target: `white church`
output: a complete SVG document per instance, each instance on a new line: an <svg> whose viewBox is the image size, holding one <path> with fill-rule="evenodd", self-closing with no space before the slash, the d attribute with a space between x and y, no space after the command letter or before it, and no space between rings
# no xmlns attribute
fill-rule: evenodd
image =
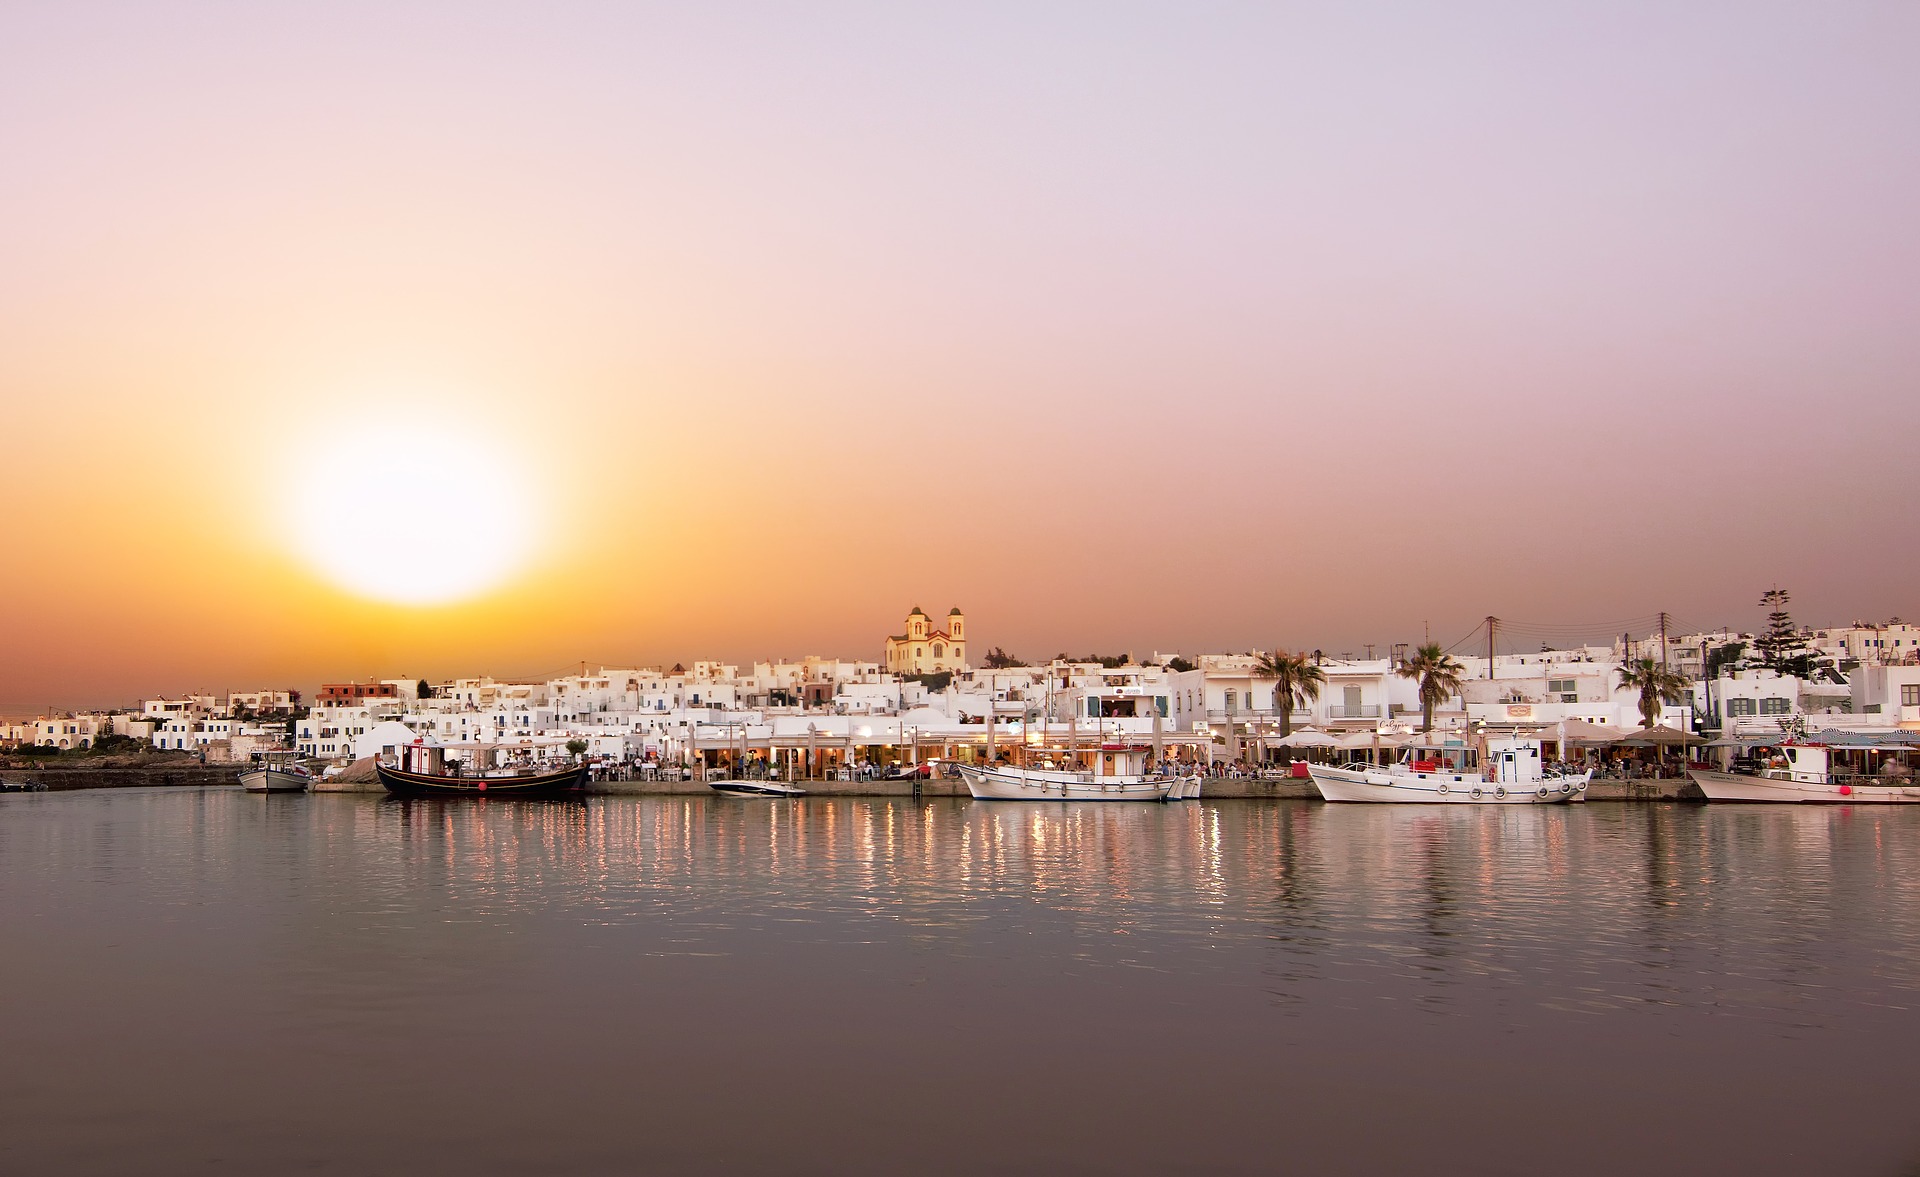
<svg viewBox="0 0 1920 1177"><path fill-rule="evenodd" d="M935 629L927 615L916 605L907 617L905 634L887 637L885 648L885 664L888 672L898 674L917 674L962 669L966 664L966 644L964 616L957 606L950 611L945 629Z"/></svg>

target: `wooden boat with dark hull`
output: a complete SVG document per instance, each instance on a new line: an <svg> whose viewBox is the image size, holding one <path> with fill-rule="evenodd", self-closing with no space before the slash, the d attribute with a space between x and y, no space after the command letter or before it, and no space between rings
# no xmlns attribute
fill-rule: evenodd
<svg viewBox="0 0 1920 1177"><path fill-rule="evenodd" d="M589 770L583 765L556 772L519 775L467 775L459 776L408 772L377 765L376 771L383 786L393 795L414 797L433 796L443 797L464 796L504 798L571 796L580 794L586 786Z"/></svg>
<svg viewBox="0 0 1920 1177"><path fill-rule="evenodd" d="M521 771L489 774L448 773L439 749L408 748L404 769L376 763L376 772L381 783L392 795L412 797L550 798L580 795L586 787L589 770L584 764L548 772Z"/></svg>

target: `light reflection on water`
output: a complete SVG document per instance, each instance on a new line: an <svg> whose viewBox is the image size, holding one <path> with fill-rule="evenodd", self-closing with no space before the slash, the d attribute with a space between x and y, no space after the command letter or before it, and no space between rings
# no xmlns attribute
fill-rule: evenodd
<svg viewBox="0 0 1920 1177"><path fill-rule="evenodd" d="M1549 1116L1494 1143L1474 1133L1444 1143L1467 1172L1554 1162L1561 1172L1695 1170L1799 1172L1814 1147L1830 1171L1891 1172L1920 1134L1905 1128L1920 972L1920 815L1897 809L1590 805L1464 810L1237 802L1163 806L649 797L548 804L407 802L351 796L266 797L214 791L34 795L0 803L0 986L35 998L0 1015L8 1074L0 1083L0 1157L107 1173L191 1168L211 1133L239 1162L357 1172L375 1159L468 1172L645 1164L657 1171L885 1171L910 1142L921 1170L1024 1170L1035 1155L1101 1172L1271 1171L1274 1116L1292 1116L1287 1153L1325 1171L1388 1172L1434 1160L1416 1144L1422 1104L1452 1084L1496 1086L1511 1100L1577 1087L1639 1119L1633 1132ZM437 1104L419 1090L505 1057L527 1073L565 1075L574 1135L525 1127L527 1155L418 1130L407 1118ZM1061 1123L977 1082L997 1069L1086 1090L1181 1074L1204 1134L1085 1106ZM760 1088L783 1083L778 1141L741 1131L701 1095L728 1083ZM242 1127L208 1115L265 1071L295 1095ZM925 1107L974 1108L999 1100L1000 1140L924 1122ZM856 1143L824 1126L852 1091L863 1108L900 1114ZM638 1092L656 1117L645 1141L578 1123L582 1109L626 1124ZM1830 1104L1783 1120L1767 1102L1784 1084L1829 1092ZM1415 1141L1352 1139L1384 1106ZM170 1096L168 1075L198 1066L207 1099ZM81 1092L95 1110L78 1147Z"/></svg>

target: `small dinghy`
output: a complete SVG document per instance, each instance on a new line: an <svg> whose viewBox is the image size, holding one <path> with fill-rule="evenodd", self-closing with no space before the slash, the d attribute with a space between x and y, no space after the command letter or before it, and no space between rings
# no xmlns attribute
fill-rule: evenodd
<svg viewBox="0 0 1920 1177"><path fill-rule="evenodd" d="M297 763L291 753L269 753L263 760L240 774L239 782L246 791L257 793L288 793L308 791L313 782L313 774L305 767Z"/></svg>
<svg viewBox="0 0 1920 1177"><path fill-rule="evenodd" d="M710 779L708 783L710 788L720 793L737 796L796 797L805 796L805 790L773 780L739 779Z"/></svg>

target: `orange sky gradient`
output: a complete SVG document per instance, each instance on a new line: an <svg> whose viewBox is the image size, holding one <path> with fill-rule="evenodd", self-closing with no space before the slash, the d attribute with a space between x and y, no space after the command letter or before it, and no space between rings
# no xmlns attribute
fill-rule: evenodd
<svg viewBox="0 0 1920 1177"><path fill-rule="evenodd" d="M1461 636L1485 613L1608 629L1664 608L1686 625L1755 625L1759 592L1778 581L1808 622L1920 616L1920 487L1910 474L1920 436L1920 75L1909 67L1920 19L1914 6L1424 6L1319 15L1278 7L968 6L940 15L881 7L415 5L9 5L0 16L0 408L3 412L0 712L369 675L546 674L578 661L644 664L826 653L874 659L908 607L966 608L976 643L1023 653L1324 647ZM314 432L439 414L511 453L538 535L514 576L468 600L421 609L356 598L303 561L289 506ZM361 491L429 516L458 507L405 482Z"/></svg>

